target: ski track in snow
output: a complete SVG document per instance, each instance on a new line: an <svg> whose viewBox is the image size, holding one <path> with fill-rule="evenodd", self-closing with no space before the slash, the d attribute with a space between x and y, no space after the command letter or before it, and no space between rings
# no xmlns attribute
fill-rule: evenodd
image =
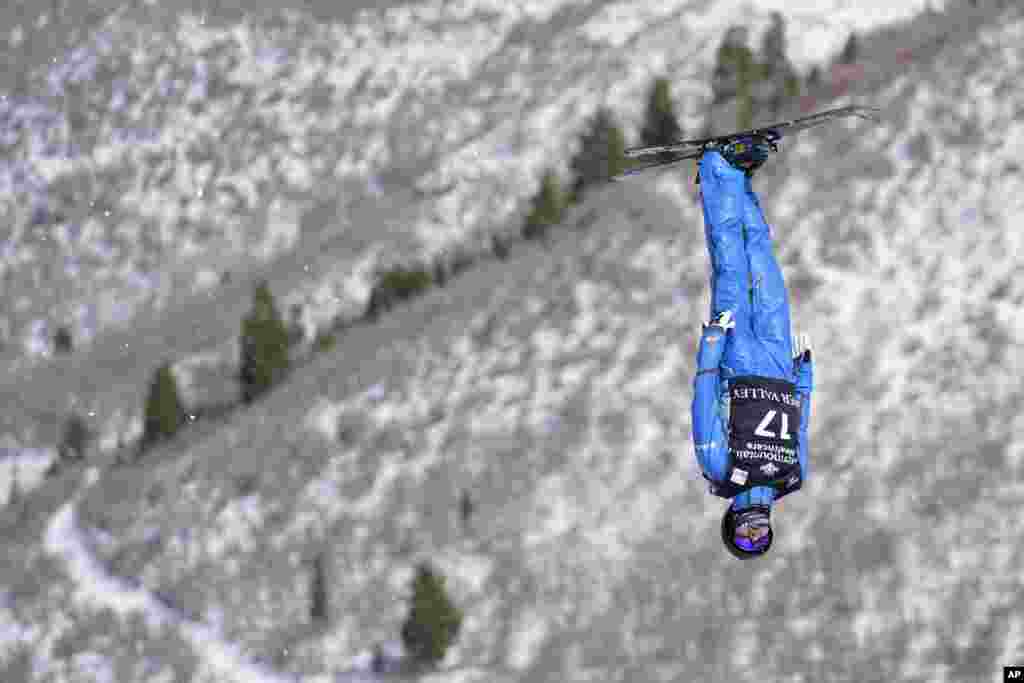
<svg viewBox="0 0 1024 683"><path fill-rule="evenodd" d="M168 625L177 627L181 636L187 641L208 671L204 679L245 683L296 683L297 677L278 673L248 660L239 647L223 640L220 634L212 627L189 619L177 611L167 606L148 591L124 579L110 575L90 552L78 526L75 505L88 487L84 487L76 497L59 508L46 529L42 546L50 554L61 559L74 586L74 601L95 608L108 608L124 618L136 612L145 615L149 628ZM93 480L97 478L96 471L92 470Z"/></svg>

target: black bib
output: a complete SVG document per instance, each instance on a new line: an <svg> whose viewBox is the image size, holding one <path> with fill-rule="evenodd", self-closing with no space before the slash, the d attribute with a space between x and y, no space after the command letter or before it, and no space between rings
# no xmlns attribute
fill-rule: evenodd
<svg viewBox="0 0 1024 683"><path fill-rule="evenodd" d="M800 401L793 383L783 380L752 376L732 378L729 383L730 414L729 425L729 464L726 481L713 483L712 492L727 499L756 486L768 486L776 488L776 499L801 487L802 482L798 455L799 451Z"/></svg>

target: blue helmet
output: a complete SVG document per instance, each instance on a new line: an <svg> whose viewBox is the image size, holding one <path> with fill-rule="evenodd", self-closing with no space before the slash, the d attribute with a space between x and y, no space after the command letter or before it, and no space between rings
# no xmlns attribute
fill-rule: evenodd
<svg viewBox="0 0 1024 683"><path fill-rule="evenodd" d="M764 555L770 549L773 538L773 532L770 521L770 508L766 506L755 506L739 511L734 510L731 505L726 510L721 523L721 533L723 542L730 554L740 559L750 559ZM742 527L767 529L767 533L754 540L736 532Z"/></svg>

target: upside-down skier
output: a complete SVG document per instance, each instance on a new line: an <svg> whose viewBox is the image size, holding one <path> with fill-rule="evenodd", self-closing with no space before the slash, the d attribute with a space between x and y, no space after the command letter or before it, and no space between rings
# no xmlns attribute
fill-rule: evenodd
<svg viewBox="0 0 1024 683"><path fill-rule="evenodd" d="M808 427L813 379L809 339L791 337L789 302L782 273L773 253L770 231L751 185L751 177L775 147L761 137L748 137L709 147L699 158L699 179L707 245L711 263L711 321L702 325L692 403L692 428L697 460L713 494L732 500L721 521L722 541L732 555L745 560L765 554L772 544L771 510L774 502L800 488L808 475Z"/></svg>

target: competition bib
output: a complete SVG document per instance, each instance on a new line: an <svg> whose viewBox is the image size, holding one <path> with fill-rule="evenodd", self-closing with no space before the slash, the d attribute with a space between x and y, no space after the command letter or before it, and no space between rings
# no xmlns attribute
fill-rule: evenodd
<svg viewBox="0 0 1024 683"><path fill-rule="evenodd" d="M799 487L798 439L801 414L800 402L793 383L782 380L750 376L733 378L729 385L730 412L729 427L730 464L729 489L745 490L755 486L774 486L781 489L794 489Z"/></svg>

